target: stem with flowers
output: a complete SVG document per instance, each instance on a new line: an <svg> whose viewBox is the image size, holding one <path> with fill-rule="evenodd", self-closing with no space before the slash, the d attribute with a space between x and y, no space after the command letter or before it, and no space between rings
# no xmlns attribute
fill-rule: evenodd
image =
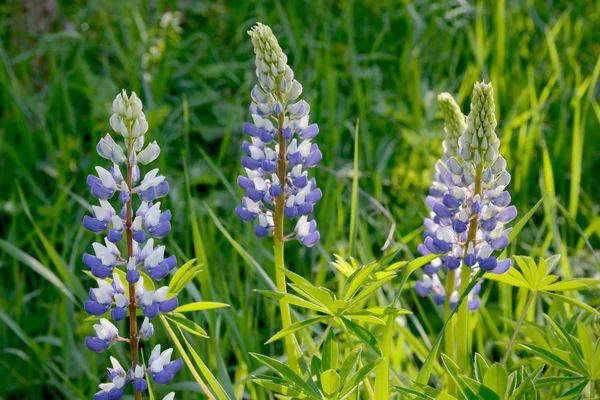
<svg viewBox="0 0 600 400"><path fill-rule="evenodd" d="M274 254L276 277L276 285L279 292L286 293L286 279L282 269L285 268L284 255L284 222L285 194L283 190L276 200L274 222ZM280 182L285 182L287 165L286 160L286 144L283 135L283 127L285 115L283 111L277 117L278 123L277 132L279 143L279 149L277 167L277 175ZM291 368L295 371L299 369L297 360L293 335L287 335L284 340L286 353L288 357L288 362ZM279 303L282 325L283 330L292 324L291 319L289 304L282 299ZM281 93L277 89L278 99L281 99Z"/></svg>
<svg viewBox="0 0 600 400"><path fill-rule="evenodd" d="M136 308L136 292L134 284L129 284L129 322L130 336L129 340L133 365L139 365L138 348L137 321ZM126 230L127 250L127 259L130 260L134 256L133 251L133 242L132 219L133 210L132 209L132 196L130 196L126 204L126 221L125 226ZM127 169L126 182L129 193L132 193L133 186L132 177L133 168L128 159L127 162ZM133 141L129 138L126 142L127 152L129 155L133 150ZM134 400L141 400L142 396L141 392L134 388Z"/></svg>

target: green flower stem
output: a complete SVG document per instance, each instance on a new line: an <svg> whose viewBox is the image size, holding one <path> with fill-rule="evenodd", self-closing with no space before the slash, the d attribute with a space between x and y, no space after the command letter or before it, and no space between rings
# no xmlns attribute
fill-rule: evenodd
<svg viewBox="0 0 600 400"><path fill-rule="evenodd" d="M511 349L516 339L521 326L524 321L529 309L535 298L536 294L537 293L532 291L529 296L524 308L521 316L518 321L512 336L509 342L502 360L500 364L504 367L510 355Z"/></svg>
<svg viewBox="0 0 600 400"><path fill-rule="evenodd" d="M138 341L136 313L136 301L135 284L129 284L129 320L130 336L129 340L131 351L132 364L134 369L139 364L138 347ZM126 180L130 195L126 205L126 221L125 225L126 229L127 251L127 262L133 256L132 219L132 201L133 195L132 172L133 168L129 161L127 163L127 171ZM133 142L130 138L127 142L127 156L131 153L133 146ZM142 394L136 390L134 390L134 400L142 400Z"/></svg>
<svg viewBox="0 0 600 400"><path fill-rule="evenodd" d="M276 276L276 285L279 292L286 293L286 279L282 269L285 268L284 257L284 216L285 200L284 189L278 198L277 196L276 203L274 221L274 253ZM286 143L283 137L284 112L279 114L278 123L279 150L278 159L278 177L281 183L283 189L285 185L286 177ZM293 334L285 336L284 343L289 365L294 371L298 372L299 368L296 356ZM282 323L282 328L284 329L291 325L291 317L288 303L282 300L279 304Z"/></svg>
<svg viewBox="0 0 600 400"><path fill-rule="evenodd" d="M389 399L389 373L391 354L390 356L391 351L393 328L395 319L395 315L389 315L386 320L386 323L381 340L380 345L383 355L383 359L381 363L377 368L375 382L375 399Z"/></svg>
<svg viewBox="0 0 600 400"><path fill-rule="evenodd" d="M444 336L444 348L445 354L453 360L456 360L456 349L455 332L456 318L452 318L448 323L448 329L446 329ZM454 290L456 281L454 273L448 273L446 276L446 281L445 288L446 296L444 304L444 318L446 319L451 314L450 303L450 299L451 295ZM454 381L448 374L446 384L449 395L457 396L457 389Z"/></svg>
<svg viewBox="0 0 600 400"><path fill-rule="evenodd" d="M458 322L455 326L456 339L458 344L457 349L457 364L463 373L467 373L470 364L469 343L469 337L470 333L469 326L469 318L468 301L464 301L460 306L458 312ZM472 269L463 262L461 272L460 295L462 296L470 282ZM475 241L479 222L477 217L470 223L464 255L465 257L469 243ZM482 185L483 162L476 167L474 196L481 195Z"/></svg>

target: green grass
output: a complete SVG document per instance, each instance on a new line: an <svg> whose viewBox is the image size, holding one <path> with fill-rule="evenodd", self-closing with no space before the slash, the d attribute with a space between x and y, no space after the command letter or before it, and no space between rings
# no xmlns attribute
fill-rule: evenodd
<svg viewBox="0 0 600 400"><path fill-rule="evenodd" d="M598 266L593 250L600 242L600 122L598 98L600 6L582 0L565 6L544 1L461 2L330 1L258 2L251 1L189 2L114 0L60 2L57 19L37 33L32 27L45 25L10 6L0 5L0 321L0 398L88 398L103 379L109 356L92 354L82 342L92 329L81 304L91 280L82 273L81 253L90 250L93 236L80 225L92 199L84 179L101 160L94 150L99 137L108 131L109 104L121 88L136 91L143 100L150 127L148 140L158 140L163 151L157 165L171 182L171 193L165 202L173 214L173 231L165 244L183 262L195 257L205 265L203 272L180 296L187 301L211 300L229 303L231 308L199 314L195 321L208 331L212 339L185 337L231 397L266 399L270 396L247 378L260 367L250 352L281 356L281 342L263 345L280 327L276 304L256 294L253 289L272 289L275 276L271 240L258 241L233 212L242 194L234 182L241 169L242 123L248 120L249 91L255 83L253 49L246 32L256 20L269 24L279 38L322 133L316 139L325 156L316 176L325 196L315 209L323 240L311 250L292 242L286 246L286 266L317 284L334 288L338 278L330 264L334 254L355 255L363 264L379 258L390 229L395 222L394 242L402 245L401 259L414 259L426 210L424 201L444 135L435 96L442 91L454 93L466 113L474 80L491 80L494 84L502 150L512 175L511 194L522 216L546 193L543 206L525 228L509 252L537 256L564 254L559 272L576 276L596 275ZM443 321L429 299L419 299L405 289L400 303L415 313L393 332L390 379L393 385L405 385L415 378ZM503 352L493 343L508 339L515 322L516 293L489 283L486 305L473 319L505 322L499 326L478 322L474 335L476 351L498 360ZM167 388L152 386L157 399L174 389L179 400L197 398L200 388L186 369ZM182 12L181 32L160 27L160 16L168 10ZM148 354L153 344L171 342L158 322L156 336L143 349ZM398 286L388 285L377 294L380 304L390 303ZM125 347L115 346L116 357L126 360ZM598 296L586 300L598 308Z"/></svg>

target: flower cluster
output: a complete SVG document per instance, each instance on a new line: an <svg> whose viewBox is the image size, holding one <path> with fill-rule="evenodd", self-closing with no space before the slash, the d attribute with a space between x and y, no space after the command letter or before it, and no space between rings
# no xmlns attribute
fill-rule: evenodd
<svg viewBox="0 0 600 400"><path fill-rule="evenodd" d="M144 147L145 137L148 127L140 99L133 93L128 97L125 90L117 96L112 105L113 113L110 119L111 128L124 139L125 149L108 134L97 144L97 154L113 163L110 169L96 166L97 175L89 175L87 179L92 195L99 200L99 205L92 206L92 216L85 216L83 222L86 228L96 234L106 233L102 243L93 243L94 254L83 254L83 261L97 281L97 288L91 288L89 292L90 299L85 301L84 308L91 315L102 317L110 311L110 318L114 321L120 321L128 316L133 319L135 327L136 310L140 309L145 318L138 332L131 332L131 337L122 339L116 326L106 318L100 318L99 323L94 325L95 336L86 336L86 347L97 352L103 352L119 341L129 341L132 347L133 364L127 372L115 358L111 357L112 368L107 369L110 383L102 384L94 399L120 399L127 384L131 384L136 392L144 392L148 386L144 376L149 372L158 384L167 384L182 366L181 359L170 362L172 349L160 353L160 345L156 346L146 368L137 363L137 353L138 339L147 340L153 335L154 327L150 321L161 312L172 312L178 305L177 297L169 293L167 285L155 290L148 290L144 285L144 279L162 280L177 263L175 256L165 257L165 246L155 245L154 240L168 234L171 229L171 211L161 211L159 198L166 196L169 191L169 184L156 168L141 176L139 165L149 164L159 156L160 148L155 141ZM120 211L116 211L110 201L117 194ZM126 236L126 254L118 248ZM133 209L134 200L139 204L134 214Z"/></svg>
<svg viewBox="0 0 600 400"><path fill-rule="evenodd" d="M422 255L435 254L441 255L425 267L424 282L419 282L417 291L422 295L442 293L446 295L444 288L438 287L439 279L435 276L442 266L448 273L458 269L463 263L474 271L480 268L487 272L502 274L512 266L510 259L498 260L494 253L508 246L508 234L511 228L505 229L505 225L517 216L516 206L509 206L511 197L506 188L510 181L510 175L506 170L506 161L499 153L500 142L495 132L496 124L492 84L483 82L474 85L471 109L467 119L449 94L441 94L438 98L444 115L446 136L444 142L444 153L441 160L436 164L436 177L426 201L431 210L431 217L425 219L424 243L419 246L419 251ZM469 305L472 310L476 302L473 296ZM456 285L461 284L457 278Z"/></svg>
<svg viewBox="0 0 600 400"><path fill-rule="evenodd" d="M316 166L322 157L322 153L312 139L320 132L317 124L309 124L310 107L306 101L298 99L302 92L302 86L294 77L293 71L287 64L287 57L282 51L269 26L258 23L249 33L253 43L256 56L256 73L259 83L251 91L252 103L250 107L253 123L244 123L243 131L251 138L243 143L243 149L246 154L241 161L247 174L238 178L238 185L247 192L242 201L242 206L236 207L236 214L245 222L255 221L254 232L257 237L264 237L273 234L275 210L277 203L283 209L286 217L292 219L300 216L293 233L304 246L311 247L320 239L315 220L308 221L308 216L322 196L321 190L317 188L316 179L308 177L308 169Z"/></svg>

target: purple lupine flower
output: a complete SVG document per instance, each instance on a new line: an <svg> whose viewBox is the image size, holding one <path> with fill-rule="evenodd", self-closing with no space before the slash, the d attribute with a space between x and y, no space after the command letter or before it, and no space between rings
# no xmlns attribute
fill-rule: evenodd
<svg viewBox="0 0 600 400"><path fill-rule="evenodd" d="M444 153L436 165L435 179L426 201L432 211L430 217L425 220L424 242L418 249L422 255L439 254L439 258L425 268L425 272L430 275L438 273L439 266L443 265L446 272L457 270L463 263L475 270L480 268L487 272L499 274L506 272L511 266L510 259L498 260L494 252L507 248L510 229L504 226L517 216L516 206L510 206L510 193L505 190L510 181L510 175L506 170L506 161L499 153L500 142L495 132L496 122L494 112L493 90L491 84L475 83L470 114L466 119L452 97L442 93L438 98L444 115L446 136L443 144ZM469 299L469 309L478 309L479 300L476 296ZM452 303L453 292L449 297Z"/></svg>
<svg viewBox="0 0 600 400"><path fill-rule="evenodd" d="M136 308L152 318L160 312L167 313L178 307L177 297L168 292L168 287L164 286L155 291L147 292L144 286L143 270L152 279L159 280L167 276L177 263L175 256L165 256L165 246L155 244L155 240L166 236L171 230L171 214L169 210L161 210L161 202L155 200L168 195L169 185L158 169L153 169L142 175L139 166L149 164L160 155L160 148L155 140L144 148L145 137L148 127L140 99L133 93L129 96L124 91L117 96L112 105L113 113L110 119L110 124L114 131L122 136L125 142L124 148L108 134L101 139L96 147L98 155L112 162L108 169L100 166L95 167L96 175L88 175L87 182L93 196L99 199L100 206L92 205L92 215L83 217L83 225L92 232L105 235L103 243L93 243L94 254L83 254L83 262L97 279L97 288L89 288L90 299L84 302L84 308L90 315L101 316L109 314L112 321L119 321L129 316L131 324L137 322ZM145 376L146 371L142 365L133 365L127 372L115 358L111 357L112 368L108 368L108 383L99 384L100 390L93 397L97 400L119 400L124 394L126 385L131 384L136 392L144 392L148 386ZM86 337L85 342L87 347L96 352L106 351L118 341L129 341L132 352L137 353L136 340L119 337L118 329L106 318L100 318L99 323L94 325L95 335ZM163 355L159 353L155 360L152 372L159 383L167 383L182 366L181 359L171 362L171 350ZM154 327L146 315L138 333L139 340L147 340L154 335ZM122 254L117 245L127 236L127 254ZM132 207L132 195L140 198L138 209L134 213ZM123 271L128 284L134 289L131 294L121 278ZM114 197L118 197L119 207L118 214L111 202Z"/></svg>
<svg viewBox="0 0 600 400"><path fill-rule="evenodd" d="M247 193L235 211L239 218L246 222L255 222L253 231L258 238L274 234L274 222L275 206L278 199L283 195L284 214L288 219L304 218L295 231L296 238L307 247L313 246L320 237L315 221L307 222L306 216L312 213L315 205L322 197L322 191L316 187L316 180L308 177L308 169L317 165L322 158L322 154L317 145L311 141L318 134L319 130L316 124L309 125L310 106L303 100L298 99L302 92L302 86L294 77L293 71L287 64L287 57L282 51L269 26L258 23L249 33L253 43L256 56L256 73L259 83L251 91L252 102L250 108L253 122L244 124L243 131L251 138L242 145L245 154L241 161L247 175L238 177L238 185ZM279 158L285 160L285 165L280 165Z"/></svg>
<svg viewBox="0 0 600 400"><path fill-rule="evenodd" d="M127 314L127 306L130 304L126 296L125 287L121 281L119 275L115 272L111 285L106 281L101 279L97 280L98 288L94 289L90 288L90 300L84 301L84 308L90 315L100 316L108 312L112 305L114 306L111 311L111 318L117 322L125 318Z"/></svg>
<svg viewBox="0 0 600 400"><path fill-rule="evenodd" d="M142 290L142 293L137 302L142 309L143 315L151 319L155 318L160 312L165 313L169 313L178 307L178 301L177 297L173 297L167 298L168 290L168 286L164 286L154 291L150 291Z"/></svg>
<svg viewBox="0 0 600 400"><path fill-rule="evenodd" d="M183 364L181 357L171 362L172 349L167 349L161 353L161 345L156 345L153 350L148 361L148 367L147 371L150 372L155 382L162 385L169 383L177 372L182 368Z"/></svg>
<svg viewBox="0 0 600 400"><path fill-rule="evenodd" d="M87 336L86 339L86 346L91 350L97 352L102 352L106 350L112 346L119 338L119 334L118 330L111 322L104 318L99 320L99 324L95 324L93 327L95 332L95 337Z"/></svg>

